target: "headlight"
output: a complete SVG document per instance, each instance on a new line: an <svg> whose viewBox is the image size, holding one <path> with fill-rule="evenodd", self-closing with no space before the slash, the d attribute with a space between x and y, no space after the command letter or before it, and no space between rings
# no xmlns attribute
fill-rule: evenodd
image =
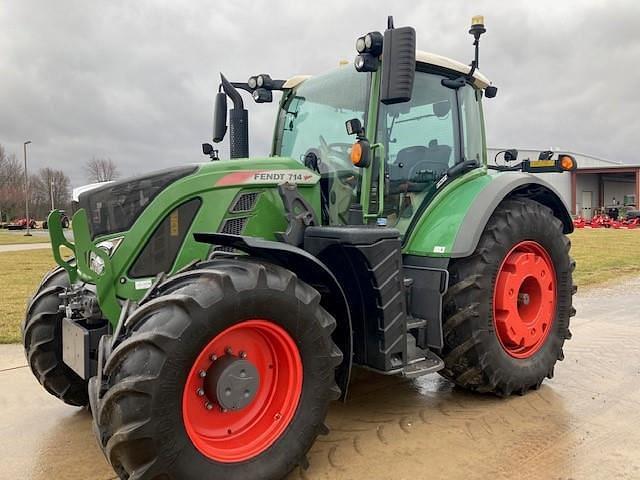
<svg viewBox="0 0 640 480"><path fill-rule="evenodd" d="M103 273L105 267L105 263L103 259L99 256L93 252L91 252L89 258L89 263L90 269L94 272L99 275ZM111 256L121 242L123 237L117 238L101 242L95 246L101 249Z"/></svg>
<svg viewBox="0 0 640 480"><path fill-rule="evenodd" d="M105 264L104 260L93 252L91 252L90 255L90 259L89 263L90 265L90 269L95 273L99 275L100 275L104 272Z"/></svg>

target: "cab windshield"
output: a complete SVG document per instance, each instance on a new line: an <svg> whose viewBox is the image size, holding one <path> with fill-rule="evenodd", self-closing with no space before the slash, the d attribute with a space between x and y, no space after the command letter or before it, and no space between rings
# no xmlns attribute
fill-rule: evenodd
<svg viewBox="0 0 640 480"><path fill-rule="evenodd" d="M322 175L322 191L326 208L323 212L323 223L338 224L346 223L346 214L351 204L357 197L360 172L350 161L350 151L354 138L348 135L345 128L345 121L356 118L365 123L370 75L356 72L352 67L345 66L329 73L306 80L285 97L279 110L272 154L292 158L317 171Z"/></svg>

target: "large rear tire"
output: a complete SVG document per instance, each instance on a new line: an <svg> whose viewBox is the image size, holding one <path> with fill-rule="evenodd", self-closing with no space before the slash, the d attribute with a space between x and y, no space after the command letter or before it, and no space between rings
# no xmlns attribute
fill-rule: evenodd
<svg viewBox="0 0 640 480"><path fill-rule="evenodd" d="M65 365L62 359L62 321L64 314L60 309L62 302L59 296L69 285L69 280L67 272L59 266L46 275L28 305L25 318L22 325L22 335L26 358L33 373L41 385L52 395L73 406L85 406L89 404L87 389L87 382L78 376L72 369Z"/></svg>
<svg viewBox="0 0 640 480"><path fill-rule="evenodd" d="M444 344L443 355L445 367L441 374L463 388L479 392L489 392L503 396L538 388L546 376L552 378L556 362L563 359L563 343L570 338L569 322L575 311L572 306L572 296L575 291L572 281L572 274L575 264L569 255L570 241L563 233L561 223L546 206L529 199L510 199L502 202L491 217L472 256L452 261L450 268L450 286L445 298Z"/></svg>
<svg viewBox="0 0 640 480"><path fill-rule="evenodd" d="M268 264L233 259L206 262L194 269L172 277L159 286L155 297L141 306L127 320L124 338L109 355L100 375L89 382L95 430L107 458L122 479L281 479L297 465L305 465L305 456L318 434L328 432L324 423L329 404L341 395L335 381L335 370L343 356L330 337L337 323L321 306L318 292L301 281L290 271ZM259 380L243 384L238 396L232 384L240 377ZM225 368L236 371L232 380L222 374ZM225 403L226 394L235 399Z"/></svg>

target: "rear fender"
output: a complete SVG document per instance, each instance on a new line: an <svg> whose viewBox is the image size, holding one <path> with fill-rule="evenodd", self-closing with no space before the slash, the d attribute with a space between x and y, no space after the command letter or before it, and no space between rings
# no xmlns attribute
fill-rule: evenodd
<svg viewBox="0 0 640 480"><path fill-rule="evenodd" d="M293 272L303 281L319 289L322 296L321 305L336 318L337 326L333 334L334 340L343 353L344 359L336 373L336 380L342 392L342 398L346 400L352 365L353 340L351 317L349 307L342 287L329 268L315 257L302 249L285 243L265 240L253 237L214 233L195 233L194 237L197 242L219 245L236 249L257 258L276 264Z"/></svg>
<svg viewBox="0 0 640 480"><path fill-rule="evenodd" d="M470 206L458 231L450 256L454 258L467 257L474 252L483 231L489 219L499 204L504 200L510 198L528 198L536 201L550 208L555 216L563 223L563 233L568 234L573 232L573 225L572 218L560 195L554 187L538 177L527 173L505 173L505 174L493 176L491 181L476 197Z"/></svg>
<svg viewBox="0 0 640 480"><path fill-rule="evenodd" d="M562 221L564 234L573 232L573 224L571 216L560 195L554 187L538 177L527 173L510 172L493 175L480 172L475 175L468 174L444 188L433 200L416 223L415 227L408 232L403 249L404 254L423 256L449 258L462 258L472 254L489 219L499 204L507 198L530 198L550 208L555 216Z"/></svg>

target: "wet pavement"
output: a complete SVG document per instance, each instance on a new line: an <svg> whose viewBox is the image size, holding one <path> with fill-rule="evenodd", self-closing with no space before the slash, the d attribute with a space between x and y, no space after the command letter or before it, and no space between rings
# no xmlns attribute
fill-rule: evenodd
<svg viewBox="0 0 640 480"><path fill-rule="evenodd" d="M349 403L334 405L329 414L330 436L319 438L309 455L310 469L293 471L288 480L354 479L555 479L640 479L640 277L612 286L578 293L576 301L579 312L572 325L573 339L565 345L566 360L557 365L555 378L545 382L540 390L507 399L464 393L436 375L429 376L413 381L384 377L359 371ZM111 479L116 478L100 452L92 435L89 412L63 405L43 391L31 376L18 346L0 346L0 479Z"/></svg>

